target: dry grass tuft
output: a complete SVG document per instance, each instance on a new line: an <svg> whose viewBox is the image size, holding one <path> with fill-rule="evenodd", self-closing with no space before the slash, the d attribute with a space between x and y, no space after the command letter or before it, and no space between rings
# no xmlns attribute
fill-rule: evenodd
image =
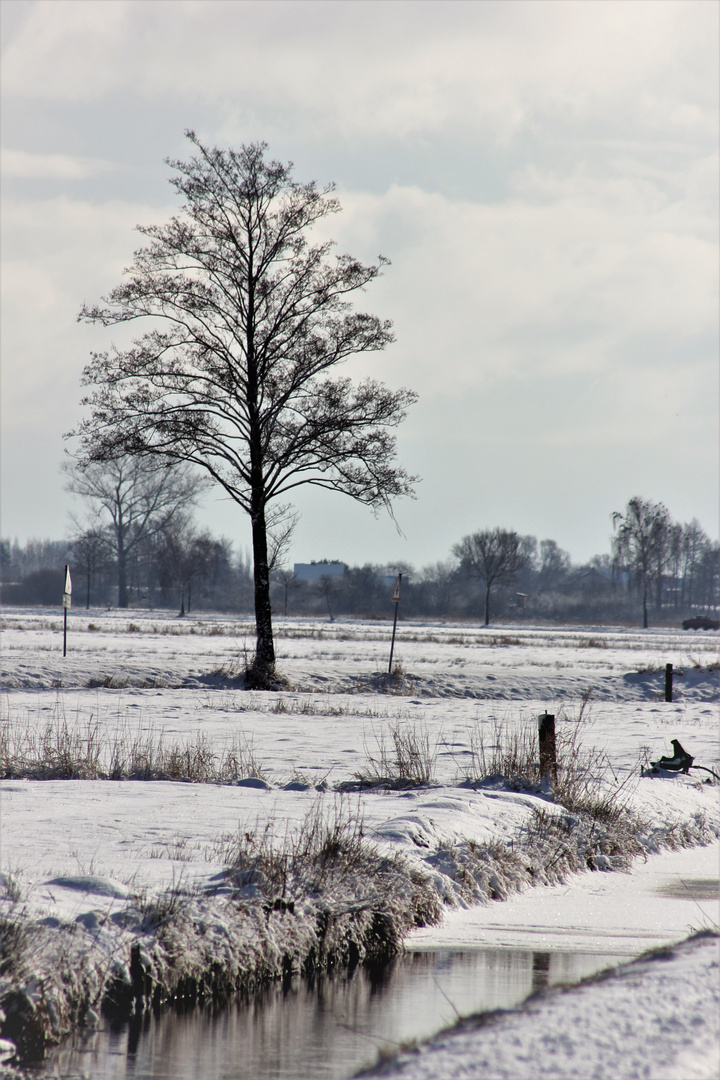
<svg viewBox="0 0 720 1080"><path fill-rule="evenodd" d="M365 740L367 766L353 774L361 786L404 788L430 785L435 782L435 771L438 749L438 739L433 740L423 724L394 722L388 730L373 731L376 747L370 750Z"/></svg>

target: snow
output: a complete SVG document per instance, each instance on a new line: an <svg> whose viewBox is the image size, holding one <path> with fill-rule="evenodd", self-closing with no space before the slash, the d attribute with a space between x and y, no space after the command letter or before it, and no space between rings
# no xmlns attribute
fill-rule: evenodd
<svg viewBox="0 0 720 1080"><path fill-rule="evenodd" d="M383 686L391 627L384 622L285 620L278 625L278 665L293 689L265 694L240 691L232 681L252 641L248 621L204 614L181 619L160 612L72 612L68 656L62 658L62 622L59 613L14 609L3 614L0 731L17 737L64 726L79 733L94 728L106 750L113 740L145 738L183 743L202 736L217 754L240 740L260 772L233 783L7 779L0 784L0 868L5 886L4 912L18 894L26 918L46 928L80 925L113 956L129 939L121 914L141 895L163 896L171 888L212 896L227 861L228 846L237 835L268 836L282 845L319 806L362 820L364 836L431 878L446 907L443 923L412 934L412 948L501 946L578 949L631 956L652 945L679 941L693 929L720 923L718 904L703 897L686 900L659 892L675 883L717 880L717 845L660 853L663 842L707 841L720 830L716 786L703 783L704 773L661 778L640 775L639 763L666 754L674 737L702 764L720 772L718 738L718 635L668 630L469 626L465 624L399 623L395 657L407 673L400 684ZM582 744L608 755L604 782L621 788L623 803L646 822L642 841L648 855L627 874L585 873L473 909L442 854L451 845L500 843L511 848L538 807L557 813L548 796L467 782L478 778L472 751L479 735L491 744L499 730L530 730L545 710L558 714L558 730L577 730ZM423 731L436 755L434 787L413 790L336 790L351 783L392 727ZM706 968L707 944L677 953L679 982ZM665 663L675 664L676 701L663 702ZM661 964L636 968L653 988ZM635 975L617 978L618 1000L634 986ZM533 1033L528 1034L528 1061L542 1051ZM613 995L609 981L581 992ZM555 996L546 1008L563 1010L566 998ZM565 1062L560 1037L552 1053ZM587 689L592 688L591 704L581 707Z"/></svg>
<svg viewBox="0 0 720 1080"><path fill-rule="evenodd" d="M620 957L634 956L645 950L679 940L693 932L720 927L720 895L718 881L720 868L720 843L666 852L634 861L631 873L595 873L575 875L556 887L540 885L494 906L447 911L441 927L427 927L410 933L406 946L414 951L442 948L460 950L506 947L536 951L560 949L585 953L614 954Z"/></svg>
<svg viewBox="0 0 720 1080"><path fill-rule="evenodd" d="M478 1021L469 1020L413 1053L402 1053L391 1066L379 1069L371 1075L396 1076L409 1080L451 1080L476 1077L486 1080L715 1080L720 1062L720 938L706 935L627 965L602 978L591 979L576 989L546 991L516 1010L487 1015Z"/></svg>

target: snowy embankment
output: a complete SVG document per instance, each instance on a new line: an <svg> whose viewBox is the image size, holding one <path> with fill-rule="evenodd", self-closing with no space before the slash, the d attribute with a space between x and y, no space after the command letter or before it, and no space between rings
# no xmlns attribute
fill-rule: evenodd
<svg viewBox="0 0 720 1080"><path fill-rule="evenodd" d="M520 1008L467 1019L423 1046L361 1075L399 1077L405 1080L468 1080L475 1077L485 1080L589 1080L716 1080L720 1056L720 936L707 930L674 947L662 949L615 970L593 977L577 988L548 990L532 997Z"/></svg>
<svg viewBox="0 0 720 1080"><path fill-rule="evenodd" d="M678 738L699 762L717 771L717 637L670 632L522 629L483 631L470 627L401 625L397 656L406 673L386 687L379 676L386 653L386 626L355 622L327 624L288 621L279 637L281 670L298 689L263 695L231 688L242 640L229 619L178 619L153 613L75 615L69 656L63 661L58 620L30 612L7 617L3 638L4 700L0 736L5 779L0 789L1 915L5 957L0 979L5 1033L29 1056L79 1023L94 1024L101 1009L140 1010L155 1001L249 988L265 979L391 956L411 927L436 923L447 910L503 899L533 884L552 885L577 870L625 868L639 854L708 841L720 831L715 787L701 782L702 774L661 779L641 775L641 764L669 750L669 738ZM592 806L566 810L541 789L488 773L507 740L528 738L545 709L558 714L558 735L576 755ZM357 786L357 774L377 777L392 760L397 736L426 759L431 781L424 786ZM676 703L662 702L662 666L671 661L681 672ZM582 708L588 688L603 700Z"/></svg>

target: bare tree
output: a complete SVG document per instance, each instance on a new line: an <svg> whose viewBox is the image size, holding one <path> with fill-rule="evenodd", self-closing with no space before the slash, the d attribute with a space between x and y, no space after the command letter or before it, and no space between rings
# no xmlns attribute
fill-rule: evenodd
<svg viewBox="0 0 720 1080"><path fill-rule="evenodd" d="M98 574L106 568L111 556L111 546L107 530L99 525L95 525L78 532L71 540L71 547L73 567L86 576L86 609L91 608L91 590L93 581Z"/></svg>
<svg viewBox="0 0 720 1080"><path fill-rule="evenodd" d="M316 581L315 585L318 595L324 598L328 612L329 619L332 623L335 618L332 610L331 601L339 591L340 585L337 577L329 575L323 575Z"/></svg>
<svg viewBox="0 0 720 1080"><path fill-rule="evenodd" d="M283 590L284 602L284 616L287 617L288 611L288 602L290 589L299 585L295 577L294 570L283 567L274 571L275 580L279 583Z"/></svg>
<svg viewBox="0 0 720 1080"><path fill-rule="evenodd" d="M492 530L487 530L467 536L453 548L453 552L460 561L461 567L469 576L479 578L485 585L485 626L489 625L490 617L490 596L492 587L497 584L510 584L522 567L523 563L520 547L521 541L517 533L497 528Z"/></svg>
<svg viewBox="0 0 720 1080"><path fill-rule="evenodd" d="M269 589L267 518L269 504L303 483L344 493L374 508L389 507L393 497L412 493L413 478L395 464L395 440L388 431L399 424L416 395L407 390L392 391L369 379L354 387L349 378L327 378L327 373L351 355L384 349L393 339L390 322L352 311L347 297L374 281L384 264L365 265L348 254L331 258L331 242L309 242L308 231L341 208L331 189L293 181L291 166L265 159L266 144L249 144L237 151L207 148L191 132L187 133L198 154L187 162L168 161L177 175L170 181L185 201L182 212L164 225L139 228L149 244L137 252L125 280L99 306L83 307L80 318L108 326L148 317L152 327L127 350L96 354L83 373L92 415L79 428L86 458L100 461L123 452L142 452L201 466L250 517L252 529L257 646L252 676L258 686L270 682L275 661Z"/></svg>
<svg viewBox="0 0 720 1080"><path fill-rule="evenodd" d="M300 516L293 512L289 504L281 504L272 508L266 516L266 524L268 540L268 569L270 573L283 567Z"/></svg>
<svg viewBox="0 0 720 1080"><path fill-rule="evenodd" d="M700 567L702 562L703 554L710 542L708 538L697 519L693 519L690 523L684 525L681 546L682 570L682 590L681 601L690 611L696 601L697 585Z"/></svg>
<svg viewBox="0 0 720 1080"><path fill-rule="evenodd" d="M540 542L540 558L537 573L538 585L541 590L548 591L555 588L566 578L571 566L571 560L569 554L565 551L552 539L547 539Z"/></svg>
<svg viewBox="0 0 720 1080"><path fill-rule="evenodd" d="M433 614L445 620L457 590L457 568L452 560L444 561L439 561L423 568L419 577L419 583L425 605Z"/></svg>
<svg viewBox="0 0 720 1080"><path fill-rule="evenodd" d="M613 525L618 531L612 542L616 554L635 575L638 581L642 597L643 629L648 627L648 595L652 580L662 575L664 560L668 547L668 532L670 524L670 516L665 505L635 497L628 501L625 513L613 512Z"/></svg>
<svg viewBox="0 0 720 1080"><path fill-rule="evenodd" d="M225 545L220 541L213 539L207 531L197 534L186 514L177 514L163 525L158 540L156 555L161 588L176 588L180 594L180 618L191 611L193 584L197 581L203 582L214 576L221 564L227 560Z"/></svg>
<svg viewBox="0 0 720 1080"><path fill-rule="evenodd" d="M125 455L113 459L79 462L68 460L62 467L67 477L67 489L88 500L94 511L106 515L108 536L113 556L117 562L118 582L118 607L125 608L129 605L128 560L144 542L157 535L175 515L187 512L197 500L204 484L203 479L191 473L187 466L173 466L145 456Z"/></svg>

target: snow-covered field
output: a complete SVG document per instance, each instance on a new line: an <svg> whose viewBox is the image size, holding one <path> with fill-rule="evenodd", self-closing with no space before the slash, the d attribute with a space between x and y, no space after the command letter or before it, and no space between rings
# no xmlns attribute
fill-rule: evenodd
<svg viewBox="0 0 720 1080"><path fill-rule="evenodd" d="M514 850L540 808L559 813L548 795L482 779L480 754L513 732L532 732L542 711L556 713L559 735L573 733L606 788L615 788L629 811L643 820L641 843L647 853L664 846L707 841L720 830L716 785L702 783L707 773L661 778L641 775L641 765L671 752L670 739L678 739L698 763L718 771L719 635L678 631L506 626L485 629L465 624L399 623L395 659L403 674L386 684L390 625L382 622L282 620L277 623L278 666L291 689L265 694L240 690L237 677L253 640L249 622L205 614L179 619L163 612L71 612L68 657L62 657L62 615L36 610L7 610L3 616L0 739L15 763L34 754L93 743L97 775L109 774L112 755L138 746L202 752L220 777L219 763L241 762L228 782L192 783L180 780L5 779L0 787L0 866L6 891L0 914L19 910L46 934L71 927L108 964L118 963L137 937L123 912L150 898L184 893L222 900L219 885L235 838L287 846L313 814L361 823L364 836L425 876L449 912L484 898L461 882L456 864L442 853L471 843ZM411 790L359 789L354 782L398 732L411 733L426 747L434 769L432 784ZM664 702L664 666L675 667L675 701ZM674 922L653 937L650 944L684 937ZM514 901L481 909L495 925ZM425 932L425 948L442 941L443 924ZM719 919L713 905L705 906L695 925ZM592 865L609 868L623 861L599 856ZM648 940L637 926L639 944L618 951L639 952ZM485 895L505 896L500 885Z"/></svg>

